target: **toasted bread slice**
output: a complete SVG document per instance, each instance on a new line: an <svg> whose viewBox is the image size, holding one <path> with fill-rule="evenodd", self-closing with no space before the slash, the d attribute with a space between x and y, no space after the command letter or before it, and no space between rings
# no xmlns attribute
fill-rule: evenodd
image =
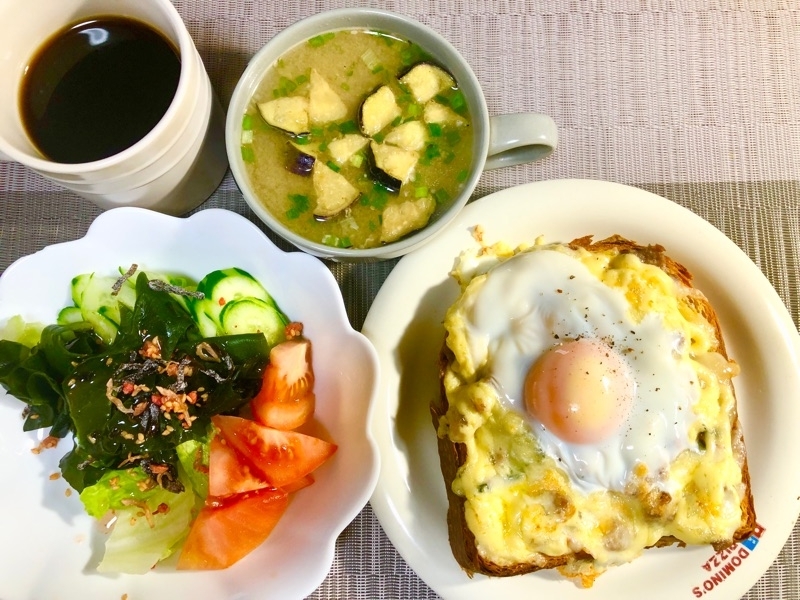
<svg viewBox="0 0 800 600"><path fill-rule="evenodd" d="M456 561L471 577L473 573L502 577L518 575L544 569L558 568L565 575L576 578L587 588L604 568L593 571L591 567L593 556L582 550L550 556L539 553L532 553L533 558L511 564L507 560L500 563L481 551L466 516L464 496L454 491L454 483L459 475L459 469L467 463L467 445L452 441L440 425L448 413L449 403L445 383L446 376L453 364L454 356L445 339L439 358L440 394L431 404L430 408L433 424L438 432L438 449L443 477L446 487L448 502L447 521L450 545ZM691 290L691 308L704 317L715 333L715 346L711 350L730 360L726 351L717 314L708 300L693 288L691 274L688 269L668 256L664 248L658 245L643 246L617 235L597 242L588 236L571 241L567 246L575 250L581 249L591 252L609 252L621 254L633 254L646 264L658 267L680 285ZM741 522L730 539L709 541L718 550L750 537L756 528L756 519L742 429L734 403L734 409L728 412L732 435L731 446L735 461L741 470ZM658 547L676 544L682 546L687 543L672 535L665 535L646 547ZM661 501L657 493L652 499L652 504L644 508L645 513L658 515ZM588 570L579 566L590 565Z"/></svg>

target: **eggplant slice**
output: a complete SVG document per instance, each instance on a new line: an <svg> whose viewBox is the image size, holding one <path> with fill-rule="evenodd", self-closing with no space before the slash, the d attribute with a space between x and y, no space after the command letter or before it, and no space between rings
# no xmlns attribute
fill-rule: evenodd
<svg viewBox="0 0 800 600"><path fill-rule="evenodd" d="M389 204L384 210L382 217L381 242L386 243L394 241L408 234L425 226L429 220L436 207L436 203L431 197L424 197L413 200L408 200L398 204Z"/></svg>
<svg viewBox="0 0 800 600"><path fill-rule="evenodd" d="M388 144L380 144L371 140L370 145L372 158L370 165L371 174L376 181L391 191L398 192L403 183L409 180L419 158L419 153Z"/></svg>
<svg viewBox="0 0 800 600"><path fill-rule="evenodd" d="M347 107L325 78L320 75L315 69L312 69L310 74L309 95L308 112L310 121L315 124L323 124L339 120L343 118L347 115Z"/></svg>
<svg viewBox="0 0 800 600"><path fill-rule="evenodd" d="M327 149L328 152L335 162L341 165L348 161L353 155L367 146L369 139L355 133L351 134L347 134L330 142Z"/></svg>
<svg viewBox="0 0 800 600"><path fill-rule="evenodd" d="M384 139L384 143L393 145L409 151L421 151L425 146L427 138L427 129L423 123L415 120L401 124L390 130Z"/></svg>
<svg viewBox="0 0 800 600"><path fill-rule="evenodd" d="M312 169L312 180L316 198L316 206L312 214L317 217L326 218L334 216L349 206L360 196L360 192L342 175L336 172L320 161L316 161Z"/></svg>
<svg viewBox="0 0 800 600"><path fill-rule="evenodd" d="M292 173L303 176L307 176L311 174L314 165L316 161L316 157L309 152L307 152L301 147L290 141L287 145L286 164L286 169Z"/></svg>
<svg viewBox="0 0 800 600"><path fill-rule="evenodd" d="M431 63L423 62L414 66L404 75L399 79L400 83L407 87L418 103L423 104L429 101L435 96L446 89L455 87L455 81L453 77L443 69Z"/></svg>
<svg viewBox="0 0 800 600"><path fill-rule="evenodd" d="M309 102L307 98L301 96L283 97L256 105L261 115L268 124L294 135L298 135L309 131L309 117L308 112Z"/></svg>
<svg viewBox="0 0 800 600"><path fill-rule="evenodd" d="M434 123L444 125L448 125L463 126L467 124L466 120L450 108L436 101L431 101L425 104L423 111L423 118L426 123Z"/></svg>
<svg viewBox="0 0 800 600"><path fill-rule="evenodd" d="M401 110L397 103L395 96L391 89L387 86L381 86L364 100L359 111L359 122L362 133L367 136L371 137L377 134L401 115Z"/></svg>

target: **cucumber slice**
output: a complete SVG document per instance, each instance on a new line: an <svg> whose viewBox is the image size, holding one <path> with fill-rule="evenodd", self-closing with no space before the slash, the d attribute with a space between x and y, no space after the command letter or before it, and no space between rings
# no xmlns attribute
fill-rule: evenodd
<svg viewBox="0 0 800 600"><path fill-rule="evenodd" d="M99 312L89 311L83 311L84 320L90 323L97 334L106 344L111 344L114 340L118 331L118 324L108 318Z"/></svg>
<svg viewBox="0 0 800 600"><path fill-rule="evenodd" d="M113 295L113 287L116 281L115 277L101 276L94 274L80 275L73 279L73 297L78 296L76 303L80 308L83 320L89 322L103 341L110 344L116 336L120 319L120 306L117 297Z"/></svg>
<svg viewBox="0 0 800 600"><path fill-rule="evenodd" d="M93 273L83 274L74 277L71 282L71 295L75 306L81 306L81 304L83 293L93 278Z"/></svg>
<svg viewBox="0 0 800 600"><path fill-rule="evenodd" d="M288 320L274 305L257 298L250 297L226 303L220 314L220 321L222 325L223 332L227 334L256 333L264 333L270 348L285 339L285 330Z"/></svg>
<svg viewBox="0 0 800 600"><path fill-rule="evenodd" d="M193 303L193 314L198 318L200 309L217 324L221 325L220 315L225 305L230 302L246 298L254 298L262 301L276 308L278 307L268 292L254 277L244 270L234 267L211 272L198 283L197 291L204 293L204 299Z"/></svg>
<svg viewBox="0 0 800 600"><path fill-rule="evenodd" d="M62 325L68 325L83 322L84 320L81 309L76 306L69 306L62 309L57 316L57 324Z"/></svg>
<svg viewBox="0 0 800 600"><path fill-rule="evenodd" d="M212 317L212 312L207 306L211 303L205 299L201 300L195 300L191 302L190 312L198 326L200 332L203 337L213 337L223 334L216 318ZM218 309L215 313L220 313Z"/></svg>
<svg viewBox="0 0 800 600"><path fill-rule="evenodd" d="M116 296L117 301L121 304L132 310L135 304L136 297L135 284L128 279L120 288Z"/></svg>
<svg viewBox="0 0 800 600"><path fill-rule="evenodd" d="M196 288L205 295L205 299L221 306L230 301L251 297L259 299L274 305L272 298L267 291L252 275L241 269L234 267L211 272L203 278Z"/></svg>

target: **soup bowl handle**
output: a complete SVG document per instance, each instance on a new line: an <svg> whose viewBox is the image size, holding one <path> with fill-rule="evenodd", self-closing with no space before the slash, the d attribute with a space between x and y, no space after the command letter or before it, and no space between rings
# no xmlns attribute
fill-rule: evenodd
<svg viewBox="0 0 800 600"><path fill-rule="evenodd" d="M556 125L552 118L544 114L528 113L517 113L490 116L489 122L489 149L484 169L492 169L529 163L543 158L552 153L558 143L558 134Z"/></svg>

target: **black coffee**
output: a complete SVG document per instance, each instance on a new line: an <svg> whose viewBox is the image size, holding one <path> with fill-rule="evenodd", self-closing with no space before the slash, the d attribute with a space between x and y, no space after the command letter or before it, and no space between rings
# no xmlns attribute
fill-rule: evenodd
<svg viewBox="0 0 800 600"><path fill-rule="evenodd" d="M49 39L31 59L21 87L20 104L23 123L29 136L39 151L51 160L64 163L82 163L109 157L131 146L144 137L162 118L174 97L180 74L180 58L173 45L154 29L138 21L122 17L98 17L65 28Z"/></svg>

